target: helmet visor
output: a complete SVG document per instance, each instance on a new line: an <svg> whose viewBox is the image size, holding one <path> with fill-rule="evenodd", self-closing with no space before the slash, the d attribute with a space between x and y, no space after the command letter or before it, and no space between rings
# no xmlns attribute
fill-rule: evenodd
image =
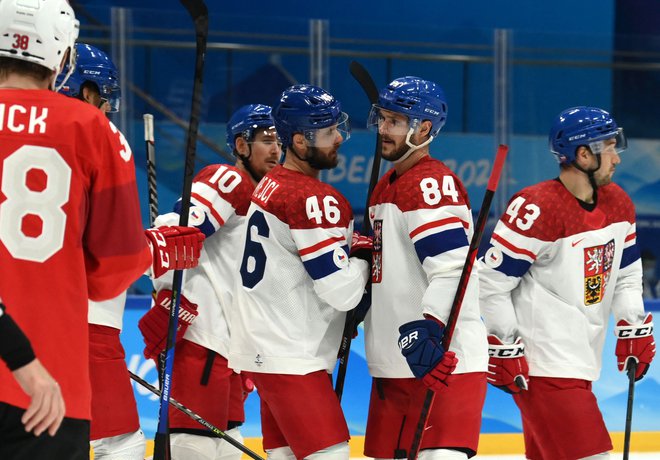
<svg viewBox="0 0 660 460"><path fill-rule="evenodd" d="M408 116L384 109L381 107L373 104L367 122L368 129L385 134L388 134L397 136L406 135L410 129L410 121Z"/></svg>
<svg viewBox="0 0 660 460"><path fill-rule="evenodd" d="M103 101L108 103L109 107L108 112L118 112L120 107L121 93L120 87L117 85L100 85L99 89L100 95Z"/></svg>
<svg viewBox="0 0 660 460"><path fill-rule="evenodd" d="M606 152L610 152L618 154L627 149L627 139L623 131L623 128L618 128L614 137L602 140L590 142L589 147L594 154L600 154Z"/></svg>
<svg viewBox="0 0 660 460"><path fill-rule="evenodd" d="M344 112L341 112L337 124L322 128L304 131L305 137L309 142L311 146L319 148L326 148L331 147L337 143L338 136L341 137L340 144L350 138L351 129L348 115Z"/></svg>

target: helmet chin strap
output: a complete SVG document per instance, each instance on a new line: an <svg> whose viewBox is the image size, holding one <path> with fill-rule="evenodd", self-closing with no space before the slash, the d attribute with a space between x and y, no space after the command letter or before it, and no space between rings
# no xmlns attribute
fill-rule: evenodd
<svg viewBox="0 0 660 460"><path fill-rule="evenodd" d="M249 160L252 156L252 149L250 144L248 144L248 149L249 153L247 156L243 155L236 150L236 155L241 161L245 169L252 178L254 180L259 183L261 179L256 173Z"/></svg>
<svg viewBox="0 0 660 460"><path fill-rule="evenodd" d="M597 161L597 167L593 169L589 170L582 167L578 164L576 160L571 163L577 169L581 171L587 175L589 182L593 189L594 199L596 198L598 185L597 187L594 175L597 170L601 167L601 158L600 154L595 154Z"/></svg>
<svg viewBox="0 0 660 460"><path fill-rule="evenodd" d="M431 143L434 138L433 136L429 136L427 140L421 144L417 145L413 144L410 140L413 133L414 133L415 129L411 127L408 132L405 141L406 144L409 148L403 156L398 159L393 161L394 165L400 163L407 159L414 151L424 147Z"/></svg>

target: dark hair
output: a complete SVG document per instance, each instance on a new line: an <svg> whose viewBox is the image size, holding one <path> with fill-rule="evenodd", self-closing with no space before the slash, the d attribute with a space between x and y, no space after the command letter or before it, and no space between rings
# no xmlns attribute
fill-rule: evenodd
<svg viewBox="0 0 660 460"><path fill-rule="evenodd" d="M52 76L53 71L45 67L32 62L22 60L8 57L0 57L0 80L3 80L7 78L12 74L21 74L19 75L30 77L36 80L42 81L50 79Z"/></svg>

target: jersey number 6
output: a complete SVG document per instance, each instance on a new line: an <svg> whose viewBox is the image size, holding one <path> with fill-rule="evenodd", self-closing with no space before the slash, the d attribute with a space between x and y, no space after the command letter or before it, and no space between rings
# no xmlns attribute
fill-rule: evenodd
<svg viewBox="0 0 660 460"><path fill-rule="evenodd" d="M240 271L243 285L248 288L252 288L258 284L264 276L267 257L262 245L259 241L253 238L253 232L262 237L268 238L270 230L264 215L259 210L253 213L248 222L246 239Z"/></svg>

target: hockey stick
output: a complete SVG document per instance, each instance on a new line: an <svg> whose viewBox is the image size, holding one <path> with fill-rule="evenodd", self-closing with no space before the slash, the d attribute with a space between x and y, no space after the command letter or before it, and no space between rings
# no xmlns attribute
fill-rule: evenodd
<svg viewBox="0 0 660 460"><path fill-rule="evenodd" d="M154 129L154 119L152 114L143 114L144 128L144 134L146 151L147 167L148 196L149 212L149 223L150 227L154 227L154 222L158 215L158 197L156 171L155 146Z"/></svg>
<svg viewBox="0 0 660 460"><path fill-rule="evenodd" d="M339 351L338 353L339 365L335 386L335 392L340 402L342 397L348 362L353 332L357 326L357 312L369 308L371 301L371 263L369 269L369 278L365 287L365 291L358 305L352 310L347 313ZM363 234L368 235L371 229L369 215L369 203L371 195L379 177L381 158L381 136L377 133L375 152L372 166L369 186L366 200L362 230ZM359 84L368 97L370 104L376 104L378 101L378 90L370 74L362 65L355 61L352 61L349 66L350 73Z"/></svg>
<svg viewBox="0 0 660 460"><path fill-rule="evenodd" d="M242 444L235 439L206 420L173 398L169 398L169 404L185 414L209 430L218 437L223 439L255 460L264 460L263 458L243 444ZM162 393L156 388L129 370L130 377L136 382L159 397Z"/></svg>
<svg viewBox="0 0 660 460"><path fill-rule="evenodd" d="M626 415L626 420L624 436L623 456L623 460L628 460L629 458L632 422L633 404L634 398L635 378L637 367L637 361L631 359L628 364L627 373L629 381Z"/></svg>
<svg viewBox="0 0 660 460"><path fill-rule="evenodd" d="M443 347L448 350L451 342L470 277L487 220L492 200L498 185L501 173L508 150L508 145L499 145L484 197L475 226L474 232L470 244L467 257L464 264L443 336ZM408 460L416 460L426 425L435 396L435 392L428 389L425 398L408 456Z"/></svg>
<svg viewBox="0 0 660 460"><path fill-rule="evenodd" d="M179 0L189 13L195 25L196 43L196 56L189 128L187 133L184 178L179 225L184 226L188 225L192 184L194 172L197 135L199 126L202 98L203 75L208 33L208 10L203 0ZM155 437L154 460L167 460L171 458L170 454L168 404L171 388L175 343L175 337L178 321L183 274L182 270L176 270L173 275L172 294L172 306L170 312L161 387L158 428Z"/></svg>

